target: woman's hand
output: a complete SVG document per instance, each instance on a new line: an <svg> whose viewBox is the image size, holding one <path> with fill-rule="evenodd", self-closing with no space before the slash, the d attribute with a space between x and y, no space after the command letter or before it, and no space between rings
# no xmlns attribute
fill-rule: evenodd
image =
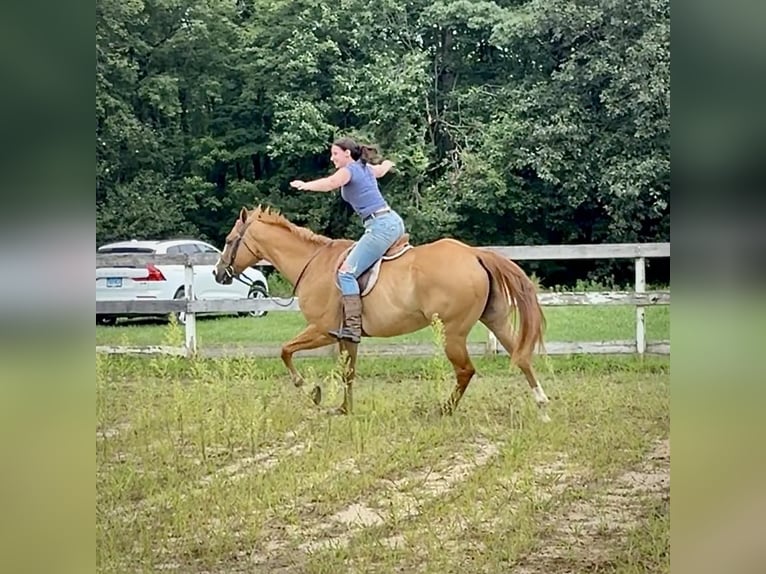
<svg viewBox="0 0 766 574"><path fill-rule="evenodd" d="M290 186L299 190L304 190L306 185L306 182L302 180L294 180L290 182Z"/></svg>

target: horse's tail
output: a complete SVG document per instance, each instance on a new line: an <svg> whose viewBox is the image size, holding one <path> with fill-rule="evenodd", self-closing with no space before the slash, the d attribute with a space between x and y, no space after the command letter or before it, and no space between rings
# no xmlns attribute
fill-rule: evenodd
<svg viewBox="0 0 766 574"><path fill-rule="evenodd" d="M524 271L513 261L488 250L477 248L477 257L491 278L490 296L486 307L493 305L493 297L502 296L509 307L511 322L519 329L514 328L515 341L511 358L516 364L529 361L536 347L540 350L544 350L543 336L546 325L545 317L537 297L537 290L534 284Z"/></svg>

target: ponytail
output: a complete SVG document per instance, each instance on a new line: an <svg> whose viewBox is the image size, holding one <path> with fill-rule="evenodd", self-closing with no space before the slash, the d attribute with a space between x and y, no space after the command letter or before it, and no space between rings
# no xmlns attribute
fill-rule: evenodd
<svg viewBox="0 0 766 574"><path fill-rule="evenodd" d="M359 151L360 149L359 158L362 164L366 164L370 162L378 157L379 153L376 147L372 146L364 145L359 145Z"/></svg>

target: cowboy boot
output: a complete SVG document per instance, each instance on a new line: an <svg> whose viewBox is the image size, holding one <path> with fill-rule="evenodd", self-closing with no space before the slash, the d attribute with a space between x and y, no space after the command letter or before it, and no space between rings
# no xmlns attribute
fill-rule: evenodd
<svg viewBox="0 0 766 574"><path fill-rule="evenodd" d="M330 334L339 339L343 339L348 340L354 343L359 343L361 339L361 322L362 303L360 295L357 294L353 295L343 295L343 309L344 319L342 329L330 331Z"/></svg>

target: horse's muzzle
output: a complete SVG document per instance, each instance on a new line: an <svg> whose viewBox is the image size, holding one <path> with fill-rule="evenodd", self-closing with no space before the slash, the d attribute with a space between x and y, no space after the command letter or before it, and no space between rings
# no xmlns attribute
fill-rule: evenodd
<svg viewBox="0 0 766 574"><path fill-rule="evenodd" d="M232 284L234 276L233 271L230 266L228 267L218 267L218 266L214 268L213 273L216 282L223 285L228 285Z"/></svg>

